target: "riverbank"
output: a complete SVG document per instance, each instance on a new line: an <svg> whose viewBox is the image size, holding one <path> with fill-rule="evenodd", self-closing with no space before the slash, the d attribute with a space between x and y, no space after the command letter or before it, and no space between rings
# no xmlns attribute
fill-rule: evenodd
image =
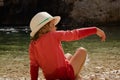
<svg viewBox="0 0 120 80"><path fill-rule="evenodd" d="M120 49L120 36L119 38L120 32L119 33L120 28L118 27L115 27L111 28L101 28L104 29L107 35L107 39L106 42L101 42L99 37L98 37L95 35L89 37L81 40L70 42L62 42L62 45L65 51L65 53L69 52L69 53L73 54L76 49L77 48L81 46L86 48L88 52L88 63L82 70L81 74L84 79L85 80L119 80L120 78ZM0 32L0 71L0 80L29 80L30 75L29 74L29 60L28 49L30 40L29 33L23 32L11 32L8 34L5 32ZM40 80L41 80L44 78L40 69L39 76Z"/></svg>

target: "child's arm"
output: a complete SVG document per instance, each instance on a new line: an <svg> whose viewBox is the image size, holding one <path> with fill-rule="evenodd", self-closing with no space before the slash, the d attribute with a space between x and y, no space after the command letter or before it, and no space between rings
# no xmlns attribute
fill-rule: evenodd
<svg viewBox="0 0 120 80"><path fill-rule="evenodd" d="M104 32L100 29L96 27L88 27L86 28L82 28L69 31L57 31L56 34L56 38L61 41L69 41L78 40L86 37L91 35L96 34L101 37L102 37L102 41L106 40L105 39L105 35Z"/></svg>
<svg viewBox="0 0 120 80"><path fill-rule="evenodd" d="M101 36L101 41L105 41L106 37L106 36L103 30L102 30L98 28L97 29L96 35L97 34L100 38Z"/></svg>
<svg viewBox="0 0 120 80"><path fill-rule="evenodd" d="M91 35L96 34L97 30L97 28L95 27L90 27L86 28L82 28L73 30L69 31L71 30L65 31L57 31L55 34L57 39L61 41L69 41L78 40L86 37Z"/></svg>
<svg viewBox="0 0 120 80"><path fill-rule="evenodd" d="M30 70L31 80L37 80L38 79L38 75L39 67L38 66L30 65Z"/></svg>
<svg viewBox="0 0 120 80"><path fill-rule="evenodd" d="M33 45L31 44L29 48L30 60L30 70L31 80L37 80L38 79L38 75L39 67L36 60L34 53Z"/></svg>

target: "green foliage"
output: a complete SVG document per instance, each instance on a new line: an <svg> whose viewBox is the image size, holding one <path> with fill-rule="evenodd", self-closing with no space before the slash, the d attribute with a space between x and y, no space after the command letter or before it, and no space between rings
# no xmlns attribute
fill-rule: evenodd
<svg viewBox="0 0 120 80"><path fill-rule="evenodd" d="M12 33L6 34L5 32L1 32L0 37L1 35L0 40L0 55L5 54L9 54L16 55L14 54L19 55L26 53L28 50L28 45L30 40L28 34L24 33L20 32L22 33Z"/></svg>

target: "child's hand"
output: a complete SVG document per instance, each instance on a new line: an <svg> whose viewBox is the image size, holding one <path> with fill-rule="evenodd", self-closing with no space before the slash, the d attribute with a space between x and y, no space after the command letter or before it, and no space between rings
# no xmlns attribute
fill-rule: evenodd
<svg viewBox="0 0 120 80"><path fill-rule="evenodd" d="M100 38L101 36L101 41L105 41L106 37L106 36L103 30L102 30L98 28L97 29L97 33L96 33Z"/></svg>

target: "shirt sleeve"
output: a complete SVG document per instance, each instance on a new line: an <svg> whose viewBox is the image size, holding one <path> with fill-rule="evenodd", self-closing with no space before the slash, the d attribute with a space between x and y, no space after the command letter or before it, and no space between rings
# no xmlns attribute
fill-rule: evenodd
<svg viewBox="0 0 120 80"><path fill-rule="evenodd" d="M82 28L73 30L61 31L57 31L56 34L56 38L60 40L61 41L69 41L78 40L86 37L91 35L96 34L97 30L97 28L95 27L89 27L87 28Z"/></svg>
<svg viewBox="0 0 120 80"><path fill-rule="evenodd" d="M30 65L30 70L31 80L38 80L38 75L39 67L38 66Z"/></svg>
<svg viewBox="0 0 120 80"><path fill-rule="evenodd" d="M39 67L35 58L33 46L31 44L29 49L30 59L30 70L31 80L37 80L38 76Z"/></svg>

